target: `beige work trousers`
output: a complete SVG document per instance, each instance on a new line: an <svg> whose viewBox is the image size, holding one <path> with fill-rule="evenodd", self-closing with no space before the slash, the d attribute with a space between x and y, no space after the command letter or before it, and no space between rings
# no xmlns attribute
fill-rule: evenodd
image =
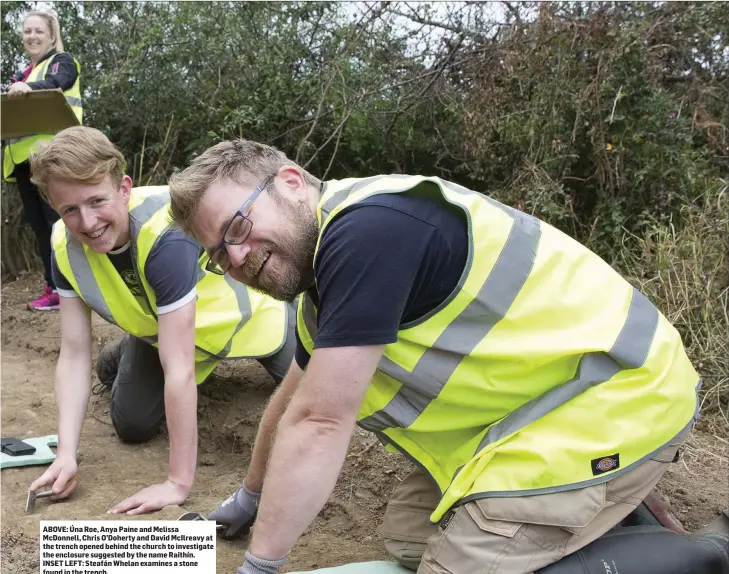
<svg viewBox="0 0 729 574"><path fill-rule="evenodd" d="M600 537L633 511L653 489L674 457L684 436L639 466L605 483L580 489L541 495L507 498L487 498L471 501L452 509L439 524L430 524L429 517L438 500L431 482L422 471L416 470L406 477L396 488L388 505L380 532L384 536L386 549L402 565L421 574L529 574L557 561Z"/></svg>

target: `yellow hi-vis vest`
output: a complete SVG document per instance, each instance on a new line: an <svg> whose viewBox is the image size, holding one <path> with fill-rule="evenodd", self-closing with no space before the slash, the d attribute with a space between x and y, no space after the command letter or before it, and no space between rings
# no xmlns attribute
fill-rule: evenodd
<svg viewBox="0 0 729 574"><path fill-rule="evenodd" d="M37 144L42 141L47 141L53 138L53 134L39 134L8 140L3 153L3 178L7 181L16 181L13 175L15 166L27 160ZM64 92L65 97L79 121L82 124L82 101L80 89L80 64L74 57L74 62L78 72L77 78L73 86ZM55 54L34 67L26 81L30 82L41 81L45 79L47 70L51 67Z"/></svg>
<svg viewBox="0 0 729 574"><path fill-rule="evenodd" d="M418 321L400 327L397 342L387 345L358 414L358 425L375 433L389 448L401 451L430 475L442 498L430 519L437 523L451 506L477 498L526 496L580 488L604 482L636 466L690 429L698 407L696 392L700 380L687 357L678 332L653 305L598 256L552 226L476 192L436 178L397 175L327 182L317 210L321 236L342 209L379 193L426 193L462 210L470 241L467 262L457 288L440 306ZM316 308L308 294L300 299L297 328L304 346L311 354L317 328Z"/></svg>
<svg viewBox="0 0 729 574"><path fill-rule="evenodd" d="M126 332L156 346L158 331L156 297L145 276L145 263L155 243L168 230L170 219L168 186L133 188L129 203L130 247L134 270L143 288L144 300L141 304L128 288L106 254L97 253L73 238L61 219L53 226L52 245L59 269L88 306L109 322L117 325ZM198 273L195 327L196 363L196 379L199 385L214 369L221 359L258 358L272 355L282 348L286 336L287 324L285 303L254 291L226 275L220 276L204 271L205 255L201 255Z"/></svg>

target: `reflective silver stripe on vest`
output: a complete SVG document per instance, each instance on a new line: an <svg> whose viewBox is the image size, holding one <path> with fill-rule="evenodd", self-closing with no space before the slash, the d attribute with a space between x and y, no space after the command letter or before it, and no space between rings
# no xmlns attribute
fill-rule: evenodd
<svg viewBox="0 0 729 574"><path fill-rule="evenodd" d="M235 293L241 318L234 331L224 347L216 356L220 358L226 358L230 352L233 339L243 326L252 316L252 311L247 287L243 284L233 279L226 273L224 277L227 284Z"/></svg>
<svg viewBox="0 0 729 574"><path fill-rule="evenodd" d="M70 106L81 107L82 107L82 99L71 96L65 96L66 101L68 102Z"/></svg>
<svg viewBox="0 0 729 574"><path fill-rule="evenodd" d="M161 209L170 201L168 192L160 192L146 197L141 203L129 211L130 223L130 232L134 241L138 239L142 227Z"/></svg>
<svg viewBox="0 0 729 574"><path fill-rule="evenodd" d="M129 212L130 230L131 239L130 243L131 259L135 274L138 282L141 287L142 295L146 304L147 312L153 316L155 320L159 320L142 281L142 274L138 266L138 253L137 246L139 235L143 226L161 209L165 207L169 201L169 193L165 192L160 193L147 196L141 203ZM164 232L157 237L158 240Z"/></svg>
<svg viewBox="0 0 729 574"><path fill-rule="evenodd" d="M82 244L71 235L70 231L66 228L67 250L69 262L75 279L82 296L88 305L107 321L113 324L116 324L111 312L104 299L98 284L92 272Z"/></svg>
<svg viewBox="0 0 729 574"><path fill-rule="evenodd" d="M37 137L38 133L33 135L20 137L20 138L11 139L7 140L7 145L11 145L27 139L33 138Z"/></svg>
<svg viewBox="0 0 729 574"><path fill-rule="evenodd" d="M622 370L637 369L645 363L657 329L659 316L657 310L647 298L637 290L633 288L633 295L626 320L614 345L608 352L593 352L584 354L579 361L577 371L573 378L523 405L490 428L477 448L476 453L480 452L485 447L514 433L539 419L595 386L607 381Z"/></svg>
<svg viewBox="0 0 729 574"><path fill-rule="evenodd" d="M354 193L379 179L385 178L392 179L403 179L412 177L413 176L398 174L394 174L386 176L380 175L359 180L350 187L343 188L337 191L321 208L321 227L323 227L331 212L335 208L347 198L350 194Z"/></svg>
<svg viewBox="0 0 729 574"><path fill-rule="evenodd" d="M198 264L196 268L196 284L200 282L206 275L206 273L202 266Z"/></svg>
<svg viewBox="0 0 729 574"><path fill-rule="evenodd" d="M51 61L55 58L55 54L48 58L42 63L39 71L34 80L30 80L31 82L40 81L44 80L46 75L47 69ZM32 76L32 71L31 74Z"/></svg>
<svg viewBox="0 0 729 574"><path fill-rule="evenodd" d="M311 298L307 292L302 295L302 302L303 306L302 310L303 320L310 337L314 339L318 330L317 321L317 317L315 311L315 307Z"/></svg>
<svg viewBox="0 0 729 574"><path fill-rule="evenodd" d="M509 214L515 219L510 233L496 263L484 282L478 294L469 304L446 328L431 347L425 351L412 371L408 371L386 357L381 358L378 369L404 385L383 409L358 422L366 430L379 431L394 427L404 428L411 425L440 393L460 363L507 313L532 270L541 234L539 221L532 217L515 211Z"/></svg>

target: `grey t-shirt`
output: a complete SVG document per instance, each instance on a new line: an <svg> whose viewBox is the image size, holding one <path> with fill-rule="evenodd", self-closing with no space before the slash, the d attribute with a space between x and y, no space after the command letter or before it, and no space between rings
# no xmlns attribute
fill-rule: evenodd
<svg viewBox="0 0 729 574"><path fill-rule="evenodd" d="M145 276L155 294L157 307L156 313L160 315L176 310L195 298L198 275L198 259L202 252L201 246L182 232L177 230L170 230L161 236L151 251L145 264ZM143 288L134 272L129 244L106 254L133 295L140 299L144 299ZM52 257L52 276L61 297L75 297L79 296L59 269L53 252Z"/></svg>

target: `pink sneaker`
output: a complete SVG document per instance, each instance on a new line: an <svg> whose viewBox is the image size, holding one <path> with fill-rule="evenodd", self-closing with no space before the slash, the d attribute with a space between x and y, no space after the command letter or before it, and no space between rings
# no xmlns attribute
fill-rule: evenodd
<svg viewBox="0 0 729 574"><path fill-rule="evenodd" d="M27 303L27 308L31 310L40 311L58 310L60 306L59 294L48 285L46 285L43 295Z"/></svg>

